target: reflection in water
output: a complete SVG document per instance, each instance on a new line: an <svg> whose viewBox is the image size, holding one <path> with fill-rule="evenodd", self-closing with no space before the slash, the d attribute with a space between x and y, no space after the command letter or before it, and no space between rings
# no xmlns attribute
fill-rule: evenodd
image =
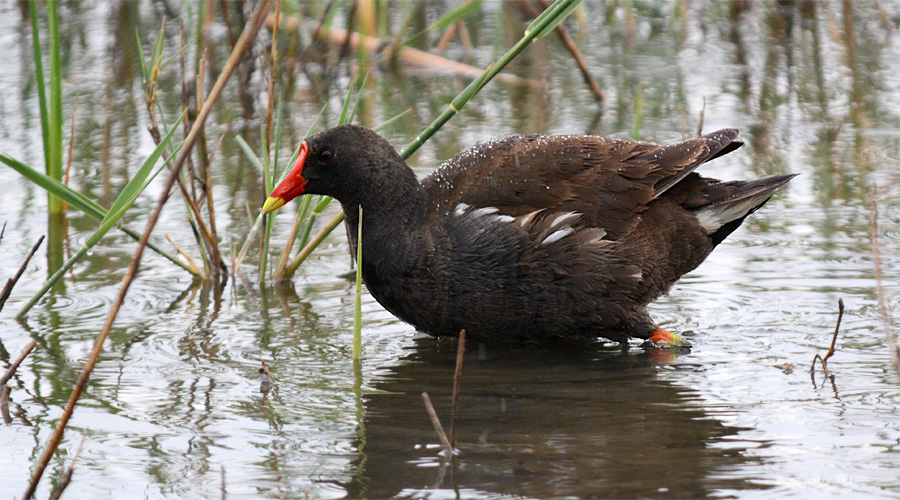
<svg viewBox="0 0 900 500"><path fill-rule="evenodd" d="M725 444L742 429L727 426L696 405L694 392L659 379L656 372L665 366L654 358L659 352L609 350L594 344L578 344L551 350L473 348L467 352L459 405L458 444L461 451L457 467L441 467L437 437L424 409L420 393L428 392L449 433L449 411L455 353L454 342L420 339L409 354L373 387L377 391L365 397L364 435L355 444L361 449L353 482L347 486L351 497L420 496L426 492L410 488L456 489L471 497L474 493L519 495L541 498L565 496L594 497L704 497L716 491L761 487L729 474L753 459L745 457L741 448Z"/></svg>

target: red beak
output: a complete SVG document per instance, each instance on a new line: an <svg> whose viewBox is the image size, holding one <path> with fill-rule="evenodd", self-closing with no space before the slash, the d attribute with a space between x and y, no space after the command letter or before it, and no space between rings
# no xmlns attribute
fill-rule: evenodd
<svg viewBox="0 0 900 500"><path fill-rule="evenodd" d="M302 176L302 172L307 156L309 147L305 140L300 144L300 150L296 162L285 178L271 193L265 202L261 213L267 214L277 209L298 196L304 194L304 189L307 182Z"/></svg>

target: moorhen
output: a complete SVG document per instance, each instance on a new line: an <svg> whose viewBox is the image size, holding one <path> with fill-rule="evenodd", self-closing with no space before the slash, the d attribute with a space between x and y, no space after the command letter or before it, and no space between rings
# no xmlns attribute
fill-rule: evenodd
<svg viewBox="0 0 900 500"><path fill-rule="evenodd" d="M351 125L332 128L304 140L294 167L266 201L262 212L269 213L302 193L324 194L339 200L346 215L351 251L356 254L359 205L364 213L362 275L368 290L384 308L419 330L435 336L454 336L465 328L470 339L546 342L563 338L600 337L623 343L633 337L671 346L687 344L683 338L655 325L644 306L668 290L681 276L697 267L713 249L795 175L772 176L756 180L722 182L693 173L698 166L741 147L737 130L727 129L667 146L592 136L562 135L514 136L478 145L449 160L421 181L386 139L365 127Z"/></svg>

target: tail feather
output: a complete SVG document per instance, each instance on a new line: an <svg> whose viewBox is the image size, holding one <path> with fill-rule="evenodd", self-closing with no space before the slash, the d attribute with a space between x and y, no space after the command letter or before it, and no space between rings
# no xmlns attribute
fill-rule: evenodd
<svg viewBox="0 0 900 500"><path fill-rule="evenodd" d="M708 187L707 192L709 203L694 212L701 225L713 240L714 245L718 245L722 240L739 227L745 218L765 204L775 191L787 184L796 174L772 176L752 181L736 181L714 184Z"/></svg>

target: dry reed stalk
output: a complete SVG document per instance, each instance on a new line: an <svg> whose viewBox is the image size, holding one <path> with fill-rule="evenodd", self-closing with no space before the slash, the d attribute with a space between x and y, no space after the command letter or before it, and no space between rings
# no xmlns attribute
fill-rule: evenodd
<svg viewBox="0 0 900 500"><path fill-rule="evenodd" d="M810 371L812 377L814 374L816 360L820 361L826 375L828 375L827 360L834 354L835 350L836 341L844 311L844 304L842 298L838 299L839 312L831 344L829 349L824 357L821 356L817 353L814 357Z"/></svg>
<svg viewBox="0 0 900 500"><path fill-rule="evenodd" d="M8 299L14 286L21 277L31 259L38 249L46 236L41 236L32 248L28 255L13 278L8 279L0 295L0 310L2 310L5 303ZM2 238L2 233L0 233L0 238ZM5 228L5 222L4 224L4 230Z"/></svg>
<svg viewBox="0 0 900 500"><path fill-rule="evenodd" d="M274 92L275 82L277 67L277 38L281 17L281 0L277 0L272 27L272 44L269 52L270 68L269 77L267 83L268 90L265 127L266 126L265 138L266 144L266 150L271 153L271 148L274 129L273 125L274 111L274 103L275 99ZM269 193L263 193L265 197Z"/></svg>
<svg viewBox="0 0 900 500"><path fill-rule="evenodd" d="M180 176L176 181L181 192L193 215L188 217L205 264L208 254L214 265L209 266L209 271L214 277L218 277L219 271L224 265L217 244L218 240L213 225L214 221L212 207L210 201L210 225L213 229L207 226L203 219L200 208L197 204L197 197L193 181L196 177L192 172L189 176L190 193ZM148 128L152 138L158 146L162 139L158 123L153 109L156 104L155 92L147 92L147 105L150 121ZM182 92L182 112L189 107L189 94L184 78L185 69L184 59L184 50L180 51ZM203 95L201 92L204 76L202 57L197 81L197 103L201 100ZM162 151L163 160L168 161L170 156L168 152ZM180 35L183 48L184 46L184 32L182 27ZM189 266L194 270L200 271L192 262ZM209 166L206 160L206 175L209 176ZM198 272L199 276L205 279L209 277ZM193 172L189 156L189 171ZM208 199L209 183L203 189L206 189ZM200 138L205 136L201 128ZM186 137L190 130L186 128L185 133ZM187 127L187 117L183 123ZM206 159L204 150L204 161Z"/></svg>
<svg viewBox="0 0 900 500"><path fill-rule="evenodd" d="M82 450L88 432L86 428L83 434L83 436L78 448L75 453L71 461L71 465L62 471L56 486L53 490L48 498L50 500L59 500L71 481L74 471L75 464Z"/></svg>
<svg viewBox="0 0 900 500"><path fill-rule="evenodd" d="M185 258L188 264L194 271L196 275L202 276L202 273L196 265L191 257L179 247L175 241L166 233L165 237L177 252Z"/></svg>
<svg viewBox="0 0 900 500"><path fill-rule="evenodd" d="M888 30L888 32L892 32L894 28L893 23L887 13L880 4L878 0L871 0L878 13L884 28Z"/></svg>
<svg viewBox="0 0 900 500"><path fill-rule="evenodd" d="M22 352L19 356L12 364L7 371L0 380L0 387L5 386L8 381L14 376L17 369L27 356L32 351L36 344L35 340L31 340L25 347Z"/></svg>
<svg viewBox="0 0 900 500"><path fill-rule="evenodd" d="M269 369L265 361L261 359L261 366L258 372L259 373L258 380L260 383L260 392L267 395L275 385L275 380L270 373Z"/></svg>
<svg viewBox="0 0 900 500"><path fill-rule="evenodd" d="M227 271L218 243L218 237L215 214L211 172L211 167L212 159L222 142L225 134L221 135L212 153L207 154L205 131L203 131L201 146L203 150L204 160L204 167L205 181L203 186L206 200L209 225L210 238L210 242L212 253L212 259L214 263L211 270L212 276L217 279ZM206 69L205 54L201 59L197 82L197 102L202 102L205 98L205 79Z"/></svg>
<svg viewBox="0 0 900 500"><path fill-rule="evenodd" d="M895 334L893 328L893 321L887 308L883 286L881 260L880 255L880 247L878 237L877 215L878 215L876 202L877 186L873 186L870 202L871 216L871 220L870 229L872 237L872 248L875 271L876 283L876 288L879 301L879 310L882 320L885 334L886 342L893 367L900 382L900 348L898 348Z"/></svg>
<svg viewBox="0 0 900 500"><path fill-rule="evenodd" d="M104 343L111 329L129 288L135 277L148 239L158 220L173 187L198 135L227 81L238 65L244 54L251 46L271 6L269 0L260 0L256 11L244 30L239 40L225 64L219 77L212 88L193 125L174 164L154 210L149 219L147 225L122 282L109 314L98 336L93 348L75 385L57 426L54 430L46 447L40 457L31 480L22 498L26 500L31 499L47 466L58 448L69 420L91 373L98 359Z"/></svg>
<svg viewBox="0 0 900 500"><path fill-rule="evenodd" d="M186 44L183 23L180 24L180 44L182 48L179 52L181 95L181 111L186 114L182 124L184 138L188 135L190 128L190 113L186 110L190 109L190 92L186 82ZM188 215L188 220L195 238L197 247L201 254L206 269L210 270L204 249L208 249L201 236L201 231L197 226L197 221L202 221L200 214L191 207L194 215ZM179 177L177 181L183 197L190 203L196 196L193 182L190 182L191 193L189 195L183 182ZM151 135L157 142L160 135L155 117L151 113L150 122ZM195 176L193 170L193 163L189 155L187 161L188 178L192 180ZM165 160L169 159L168 153L164 151L163 156ZM201 278L205 279L208 277L205 273ZM152 105L148 99L148 108ZM199 96L196 100L199 104Z"/></svg>
<svg viewBox="0 0 900 500"><path fill-rule="evenodd" d="M482 76L484 70L427 52L409 47L400 47L397 51L397 58L408 64L431 67L475 78ZM361 44L368 53L376 53L383 44L381 39L369 36L363 36L355 32L348 35L348 30L335 27L328 29L328 39L334 44L340 46L346 43L351 48L359 48ZM523 78L513 75L504 73L496 76L496 79L509 83L527 85L537 87L545 87L546 83L535 80ZM285 16L281 25L283 30L296 30L301 29L301 21L293 16ZM271 25L273 20L266 21Z"/></svg>
<svg viewBox="0 0 900 500"><path fill-rule="evenodd" d="M457 27L461 22L454 22L447 28L438 43L435 50L438 55L443 55L446 48L450 41L456 33Z"/></svg>
<svg viewBox="0 0 900 500"><path fill-rule="evenodd" d="M332 8L334 7L336 0L330 0L320 14L312 33L311 38L308 45L302 54L296 59L299 61L305 61L308 53L315 46L319 39L323 27Z"/></svg>
<svg viewBox="0 0 900 500"><path fill-rule="evenodd" d="M427 392L423 392L422 396L426 411L434 427L442 446L442 447L448 458L453 456L453 449L440 422L429 396L428 396Z"/></svg>
<svg viewBox="0 0 900 500"><path fill-rule="evenodd" d="M458 408L458 398L461 386L461 377L463 368L465 351L466 337L466 330L462 329L459 336L457 355L454 374L454 379L451 406L451 445L454 450L457 446L456 430L457 428Z"/></svg>
<svg viewBox="0 0 900 500"><path fill-rule="evenodd" d="M191 92L190 88L187 84L186 77L187 72L186 67L186 50L179 50L180 68L181 100L181 112L187 111L191 105ZM182 123L183 133L183 137L187 137L191 127L191 113L187 112ZM193 160L191 156L188 155L186 168L188 173L188 178L192 179L197 176L194 171ZM180 39L181 47L186 47L183 22L180 27ZM193 182L190 182L191 193L190 198L194 199L196 195ZM199 95L194 97L199 106L200 99ZM202 243L198 241L198 247L202 248ZM183 188L181 179L178 184Z"/></svg>
<svg viewBox="0 0 900 500"><path fill-rule="evenodd" d="M578 66L584 80L592 92L599 103L603 104L605 101L605 97L600 86L590 73L588 66L574 41L569 34L567 29L560 23L554 28L557 34L572 56ZM541 12L529 1L523 2L532 17L537 17ZM547 10L551 4L546 0L537 0L543 10Z"/></svg>

